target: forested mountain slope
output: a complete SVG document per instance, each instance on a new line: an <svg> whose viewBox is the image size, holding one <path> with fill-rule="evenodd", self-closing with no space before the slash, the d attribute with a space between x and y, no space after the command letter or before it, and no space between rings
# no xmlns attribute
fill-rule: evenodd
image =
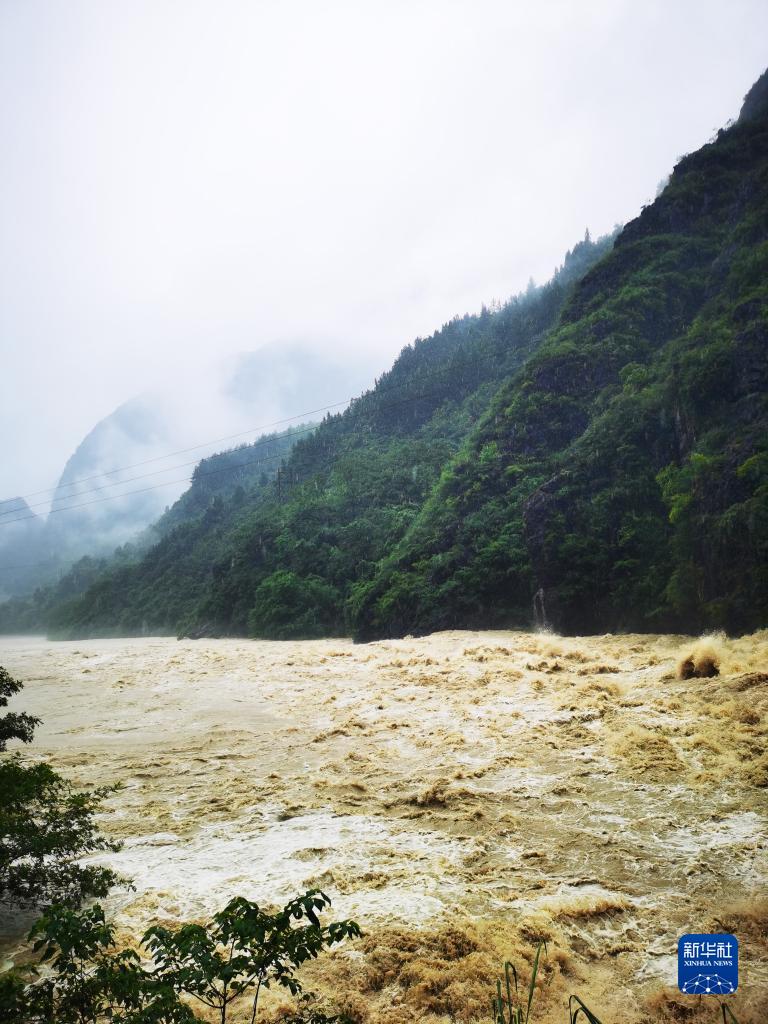
<svg viewBox="0 0 768 1024"><path fill-rule="evenodd" d="M461 626L525 625L535 620L563 630L754 628L768 622L768 324L768 87L765 75L748 96L740 119L697 152L680 160L662 194L613 240L579 243L553 281L493 311L455 319L430 338L406 347L390 371L341 415L327 417L311 436L298 440L274 480L172 513L162 537L140 560L101 576L82 596L55 609L50 625L66 636L153 631L286 637L354 632L361 639Z"/></svg>
<svg viewBox="0 0 768 1024"><path fill-rule="evenodd" d="M190 522L206 512L217 503L228 502L234 507L246 502L257 501L268 484L275 479L283 461L297 442L312 433L317 425L312 423L297 423L282 431L263 435L252 443L247 443L202 459L195 467L189 487L152 527L150 532L160 539L177 527Z"/></svg>
<svg viewBox="0 0 768 1024"><path fill-rule="evenodd" d="M528 358L557 319L575 282L610 249L612 238L578 243L548 285L530 290L496 310L452 320L433 336L405 347L390 371L341 415L328 416L312 435L299 438L276 479L257 491L238 492L193 507L185 495L160 525L164 536L138 562L102 576L82 597L57 609L49 621L56 635L127 634L145 631L266 635L280 637L348 632L347 603L355 588L367 582L410 527L446 466L488 405L498 386Z"/></svg>
<svg viewBox="0 0 768 1024"><path fill-rule="evenodd" d="M358 638L398 635L456 626L496 626L540 620L562 631L583 632L628 629L700 630L712 626L742 632L768 623L768 79L764 74L747 97L740 119L698 152L681 159L662 194L621 232L610 255L581 280L556 329L522 369L503 386L405 536L370 583L356 594L352 617Z"/></svg>
<svg viewBox="0 0 768 1024"><path fill-rule="evenodd" d="M207 532L212 523L234 517L244 506L256 504L266 493L282 462L298 439L306 436L315 428L313 424L297 424L282 432L263 435L255 441L203 459L195 468L189 488L155 524L136 537L135 541L119 546L108 556L83 556L54 582L37 588L28 597L14 597L0 604L0 633L40 632L56 617L58 608L74 601L93 587L92 599L104 615L110 615L112 595L122 579L150 548L154 551L159 574L171 573L166 590L169 595L173 591L172 576L175 556L179 551L192 546L196 537ZM163 542L172 531L175 536L171 545ZM118 618L116 632L122 627Z"/></svg>
<svg viewBox="0 0 768 1024"><path fill-rule="evenodd" d="M21 498L0 503L0 602L5 597L25 597L41 586L52 585L79 558L87 554L96 562L108 558L115 547L131 544L183 493L188 461L175 465L187 452L211 446L189 447L191 439L200 440L211 430L220 436L243 436L259 424L284 422L300 411L336 404L337 409L374 379L374 361L363 351L352 355L288 340L200 364L191 356L177 365L171 380L146 383L149 390L124 402L90 429L67 461L50 501L51 515L45 515L49 492L43 491L30 495L31 507Z"/></svg>

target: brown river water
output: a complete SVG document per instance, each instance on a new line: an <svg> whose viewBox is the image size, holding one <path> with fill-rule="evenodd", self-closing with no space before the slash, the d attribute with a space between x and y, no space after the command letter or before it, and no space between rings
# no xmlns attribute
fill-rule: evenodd
<svg viewBox="0 0 768 1024"><path fill-rule="evenodd" d="M525 981L539 939L548 943L530 1024L565 1022L567 996L577 992L605 1024L716 1020L718 1000L676 993L676 942L683 932L734 932L741 943L740 989L728 1002L742 1024L768 1021L767 789L768 631L736 640L714 640L722 671L717 678L679 680L675 666L696 644L686 637L643 635L567 638L545 633L459 631L358 646L344 640L281 642L155 638L54 643L32 638L0 638L0 663L26 684L17 706L44 719L26 756L44 758L81 787L123 782L102 818L103 831L125 843L109 862L132 879L135 890L118 890L107 902L123 937L135 939L150 923L197 919L239 894L271 905L318 885L333 899L333 916L358 919L366 935L305 969L304 983L364 1023L490 1020L490 999L504 959L512 961ZM281 1000L274 995L264 1019L279 1013Z"/></svg>

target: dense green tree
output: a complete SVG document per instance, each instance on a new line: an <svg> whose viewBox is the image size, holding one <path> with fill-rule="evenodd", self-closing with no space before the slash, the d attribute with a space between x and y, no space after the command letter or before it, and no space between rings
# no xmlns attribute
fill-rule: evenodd
<svg viewBox="0 0 768 1024"><path fill-rule="evenodd" d="M80 793L45 763L25 764L19 755L5 754L0 760L0 902L12 905L38 906L56 903L75 905L88 896L104 896L117 877L110 869L78 863L82 856L100 850L115 850L117 846L99 834L94 817L110 788ZM0 751L5 751L8 740L16 739L28 744L32 739L37 719L25 713L9 713L0 717ZM0 706L6 706L10 697L21 690L22 684L0 666Z"/></svg>
<svg viewBox="0 0 768 1024"><path fill-rule="evenodd" d="M206 924L184 924L176 928L152 926L142 938L143 952L132 948L118 948L113 927L98 904L82 911L59 906L51 907L35 925L30 936L40 964L49 967L45 973L32 971L34 965L0 974L0 1021L10 1024L189 1024L200 1019L192 1007L205 1007L223 1024L232 1019L233 1004L247 1002L248 1009L238 1019L256 1021L261 992L276 985L296 996L302 996L302 984L296 973L304 963L344 940L362 934L355 921L344 920L323 924L318 916L330 906L330 898L315 888L290 901L279 911L271 912L244 898L234 898ZM297 1024L343 1024L342 1018L327 1016L307 998L300 1000L293 1021Z"/></svg>
<svg viewBox="0 0 768 1024"><path fill-rule="evenodd" d="M254 595L254 605L249 615L248 626L252 635L261 636L268 635L277 639L308 638L326 635L333 629L335 609L338 605L338 595L333 588L318 577L300 577L291 572L278 571L261 582Z"/></svg>
<svg viewBox="0 0 768 1024"><path fill-rule="evenodd" d="M31 742L36 725L39 724L39 719L23 712L8 712L0 716L0 753L6 751L8 741L15 739L25 743ZM7 708L9 700L23 688L21 681L14 679L6 669L0 666L0 708Z"/></svg>

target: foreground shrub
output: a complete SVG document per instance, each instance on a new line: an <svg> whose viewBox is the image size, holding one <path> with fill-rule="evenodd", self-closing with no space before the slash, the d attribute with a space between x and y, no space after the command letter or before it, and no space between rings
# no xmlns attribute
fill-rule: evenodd
<svg viewBox="0 0 768 1024"><path fill-rule="evenodd" d="M319 890L311 890L291 901L274 914L241 897L232 900L206 924L186 924L174 929L154 926L141 939L148 958L131 948L116 950L114 925L107 922L100 905L80 912L64 907L52 907L32 929L33 951L39 955L39 964L0 976L0 1021L17 1024L93 1024L116 1022L123 1024L186 1024L202 1019L192 1009L196 1002L213 1012L221 1024L231 1020L232 1003L249 999L245 1018L254 1023L262 990L276 984L298 997L303 989L296 975L298 968L323 950L362 933L356 922L344 920L323 925L317 915L330 906L330 899ZM328 1017L305 1002L294 1017L295 1024L340 1024L339 1018Z"/></svg>
<svg viewBox="0 0 768 1024"><path fill-rule="evenodd" d="M43 906L54 903L75 906L87 897L102 897L117 880L115 873L105 867L81 865L78 858L98 851L115 850L119 847L101 835L95 824L95 815L112 788L103 788L88 792L79 792L45 763L25 764L19 755L7 755L0 759L0 903L25 906ZM0 717L0 753L4 754L9 740L31 743L38 719L25 713L9 712ZM22 689L22 684L0 666L0 707L7 706L9 699Z"/></svg>

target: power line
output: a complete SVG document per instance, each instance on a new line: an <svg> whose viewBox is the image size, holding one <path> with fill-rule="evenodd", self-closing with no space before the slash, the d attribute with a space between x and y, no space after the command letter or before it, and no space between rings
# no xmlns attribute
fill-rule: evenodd
<svg viewBox="0 0 768 1024"><path fill-rule="evenodd" d="M262 465L285 457L289 453L285 452L270 456L255 460L250 460L207 472L198 474L196 480L203 476L207 476L238 469L243 466L256 465ZM192 482L192 476L181 481L169 481L152 487L125 493L124 495L115 495L81 504L70 508L80 508L86 505L117 498L131 494L142 493L147 490L154 490L180 482ZM7 566L0 566L0 572L17 571L23 569L40 567L46 565L57 568L52 558L35 563L28 563L23 565ZM37 517L21 517L26 520ZM60 509L59 511L65 511L68 509ZM61 568L61 561L57 564ZM70 569L74 563L70 563ZM92 555L89 557L100 557ZM315 429L314 427L306 430ZM21 520L12 520L16 522Z"/></svg>
<svg viewBox="0 0 768 1024"><path fill-rule="evenodd" d="M116 495L111 495L74 505L51 510L51 514L83 508L89 505L114 500L132 495L145 493L180 483L191 483L193 478L190 476L157 484ZM234 470L248 465L259 465L279 459L284 459L289 452L284 452L271 456L266 456L260 459L250 460L197 474L196 479ZM0 526L5 526L13 523L38 518L32 515L2 522ZM305 433L317 428L313 426L296 433Z"/></svg>
<svg viewBox="0 0 768 1024"><path fill-rule="evenodd" d="M282 424L347 405L356 398L350 398L322 407L304 412L243 431L213 439L209 441L171 452L132 464L103 471L88 477L81 477L76 480L66 484L59 484L23 495L17 495L4 499L0 499L0 505L19 499L26 499L37 495L55 492L61 487L73 487L81 483L133 469L179 455L255 433L259 433Z"/></svg>
<svg viewBox="0 0 768 1024"><path fill-rule="evenodd" d="M339 408L361 399L367 394L373 393L373 388L361 395L352 397L321 407L274 421L270 423L227 435L135 463L100 472L87 477L81 477L69 483L61 483L22 495L16 495L0 500L0 506L6 503L21 499L25 500L43 494L54 493L61 488L72 488L82 483L134 469L168 458L198 450L251 434L258 433L294 420ZM511 297L500 309L507 308L525 298L524 292ZM537 288L538 293L556 281L562 269L556 267L554 275L549 281ZM403 390L397 387L385 390ZM169 467L169 471L182 467ZM416 397L431 397L425 395ZM129 481L116 481L120 483Z"/></svg>
<svg viewBox="0 0 768 1024"><path fill-rule="evenodd" d="M105 489L110 486L116 486L155 475L158 473L171 472L176 469L184 468L189 465L194 465L198 464L198 459L190 462L174 465L161 470L139 475L128 480L120 481L116 481L112 484L102 485L98 487L86 489L78 494L73 494L68 497L73 499ZM257 431L266 429L270 426L298 419L345 405L349 405L353 402L359 401L369 393L324 407L298 414L272 424L268 424L263 427L253 428ZM275 437L267 437L263 440L259 442L254 442L248 446L249 448L260 447L264 445L271 444L283 437L297 435L315 430L317 425L315 424L308 427L299 429L295 431L285 431ZM379 408L387 408L405 403L417 401L425 398L440 397L446 397L440 392L427 392L396 401L381 403ZM109 500L115 500L130 494L142 493L183 481L167 481L148 488L109 496L98 500L102 501ZM30 516L25 515L12 519L2 520L2 516L12 515L23 510L19 509L11 509L0 513L0 526L7 525L14 522L37 518L34 514ZM94 502L88 502L75 506L69 506L51 509L49 515L75 508L83 507L84 504L90 504ZM122 471L116 468L115 470L107 471L103 474L97 474L91 477L80 478L77 483L85 482L90 479L98 479L100 476ZM170 453L165 456L159 456L134 465L137 467L169 457L175 453ZM215 440L204 445L200 445L181 450L174 454L180 454L184 452L207 446L218 442ZM383 389L385 394L391 392L395 393L403 390L403 387L392 387L387 389ZM30 509L38 506L47 504L47 500L28 506ZM242 436L238 434L229 436L231 437ZM129 466L122 469L126 470L132 468ZM223 454L221 453L212 453L210 457L216 454ZM28 497L34 496L31 493ZM74 487L74 483L70 485Z"/></svg>
<svg viewBox="0 0 768 1024"><path fill-rule="evenodd" d="M80 492L67 496L63 500L74 499L112 487L119 486L149 477L200 464L201 459L195 459L188 462L178 464L135 476L130 478L116 481L93 488L88 488ZM307 432L316 429L316 424L312 426L291 431L285 431L276 437L265 438L262 442L254 442L247 447L253 448L274 443L278 440ZM24 510L16 508L0 512L0 525L3 525L2 517L12 515ZM29 510L49 504L48 499L37 503L27 504ZM90 478L82 478L76 483L79 483ZM157 487L163 487L164 483L158 483ZM117 499L123 495L113 495ZM51 513L59 510L51 509ZM8 522L19 520L8 520ZM114 470L108 472L118 472Z"/></svg>
<svg viewBox="0 0 768 1024"><path fill-rule="evenodd" d="M292 421L347 406L375 392L369 390L361 395L355 396L321 407L296 414L259 426L243 431L213 439L209 441L174 451L135 463L107 470L66 483L60 483L52 487L0 500L0 508L4 504L18 500L26 500L41 494L55 493L61 488L74 488L89 481L142 467L162 460L255 433L259 433ZM187 465L196 464L196 459L194 463L190 462L172 466L158 472L168 472ZM402 387L383 388L384 393L403 391ZM21 509L13 509L0 512L0 516L10 514ZM104 487L98 487L81 492L81 494L91 493ZM415 396L413 400L434 396L427 394ZM47 504L47 500L28 506L37 507ZM151 474L143 474L132 479L140 479ZM64 497L74 498L80 495L73 494ZM125 483L130 481L114 481L115 484Z"/></svg>
<svg viewBox="0 0 768 1024"><path fill-rule="evenodd" d="M162 483L143 488L121 493L117 495L111 495L74 505L51 509L49 515L57 514L62 512L79 509L92 504L105 502L137 494L145 493L165 487L180 483L188 483L192 480L191 476L171 481L166 481ZM390 408L396 406L418 401L427 398L439 397L446 398L443 392L428 392L412 396L392 402L379 404L379 408ZM5 526L22 521L39 518L34 514L27 516L22 516L9 520L0 523L0 527ZM262 460L253 460L249 462L242 463L237 465L249 465L261 461L263 462L270 461L274 458L285 458L290 454L290 450L277 456L271 457L267 457ZM238 467L227 466L220 469L214 470L197 474L198 478L222 472L226 472ZM248 447L258 447L275 442L276 438L266 438L264 441L255 443ZM312 426L295 431L294 434L309 432L316 430L316 425ZM402 388L395 388L385 389L385 391L402 391ZM298 416L310 415L313 413L303 413ZM300 417L290 417L291 420ZM343 402L338 404L347 404L347 402ZM314 412L324 411L320 409ZM169 471L175 467L169 467ZM335 406L329 406L328 408L332 408ZM148 462L157 460L147 460ZM351 399L350 402L357 399Z"/></svg>

